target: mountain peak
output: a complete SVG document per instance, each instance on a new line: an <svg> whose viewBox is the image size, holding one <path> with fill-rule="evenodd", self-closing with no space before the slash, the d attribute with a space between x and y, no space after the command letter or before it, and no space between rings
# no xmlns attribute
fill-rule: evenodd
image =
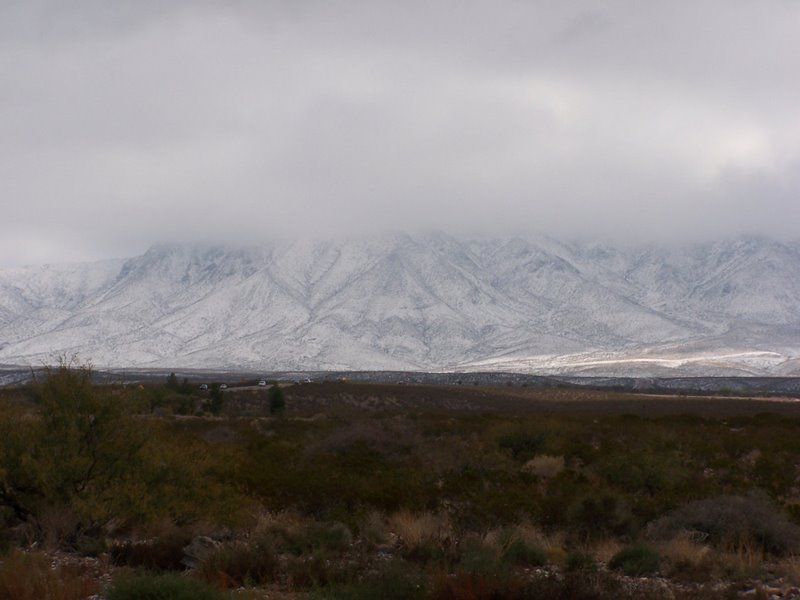
<svg viewBox="0 0 800 600"><path fill-rule="evenodd" d="M800 355L800 244L752 237L680 246L617 247L606 243L564 243L546 236L456 237L438 231L412 235L400 233L340 240L300 240L239 247L212 243L155 245L140 256L121 261L0 271L0 363L37 364L63 352L78 351L99 366L181 366L280 369L428 369L479 368L605 372L677 365L682 373L723 368L742 373L780 373Z"/></svg>

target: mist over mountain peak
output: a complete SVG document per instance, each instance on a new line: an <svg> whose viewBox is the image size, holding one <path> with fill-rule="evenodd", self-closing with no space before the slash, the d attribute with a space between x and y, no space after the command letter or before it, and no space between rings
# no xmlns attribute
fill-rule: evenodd
<svg viewBox="0 0 800 600"><path fill-rule="evenodd" d="M78 353L98 366L217 367L274 370L373 369L474 369L627 374L781 374L800 373L800 244L759 237L742 237L703 243L630 246L593 242L562 242L544 235L494 237L454 236L436 231L412 234L399 233L336 239L267 240L259 244L160 244L131 259L0 271L0 364L41 364L62 353Z"/></svg>

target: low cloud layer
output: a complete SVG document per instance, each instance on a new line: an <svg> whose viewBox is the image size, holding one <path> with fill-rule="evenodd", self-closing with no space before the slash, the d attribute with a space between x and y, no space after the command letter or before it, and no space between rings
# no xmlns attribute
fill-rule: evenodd
<svg viewBox="0 0 800 600"><path fill-rule="evenodd" d="M181 2L84 0L70 3L11 0L0 7L0 267L33 262L125 256L163 240L256 240L281 235L323 235L417 228L489 233L544 231L560 237L609 237L635 240L700 238L750 233L800 237L800 9L796 1L701 0L689 3L603 2L346 2Z"/></svg>

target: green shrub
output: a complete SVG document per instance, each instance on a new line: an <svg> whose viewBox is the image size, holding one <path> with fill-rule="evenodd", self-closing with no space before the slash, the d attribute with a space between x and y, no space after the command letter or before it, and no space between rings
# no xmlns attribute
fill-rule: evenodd
<svg viewBox="0 0 800 600"><path fill-rule="evenodd" d="M307 541L311 546L324 548L330 550L342 551L348 549L352 541L352 535L348 527L342 523L334 522L335 523L314 525L307 530Z"/></svg>
<svg viewBox="0 0 800 600"><path fill-rule="evenodd" d="M498 440L498 444L501 449L508 451L515 460L529 460L538 452L543 448L545 439L542 434L523 431L513 433L502 436Z"/></svg>
<svg viewBox="0 0 800 600"><path fill-rule="evenodd" d="M458 548L458 570L474 576L499 574L503 569L499 560L499 556L495 549L486 544L478 535L472 534L467 534L462 538Z"/></svg>
<svg viewBox="0 0 800 600"><path fill-rule="evenodd" d="M287 549L296 555L313 552L318 550L335 551L342 551L348 549L352 542L352 535L347 526L339 522L325 523L319 523L315 522L302 529L296 531L292 534L285 534Z"/></svg>
<svg viewBox="0 0 800 600"><path fill-rule="evenodd" d="M655 452L650 449L636 452L619 451L600 458L596 470L610 483L626 492L654 496L663 496L679 485L686 476L685 472L679 467L679 463L674 453L663 451Z"/></svg>
<svg viewBox="0 0 800 600"><path fill-rule="evenodd" d="M26 415L0 422L0 467L3 477L3 492L0 496L0 504L13 516L9 521L34 523L39 529L39 538L44 532L43 518L50 513L67 512L71 513L72 527L62 532L62 539L55 540L59 545L75 547L80 538L93 535L117 515L121 495L114 492L128 477L137 464L145 440L141 430L130 416L124 402L108 390L93 386L91 369L63 360L58 367L46 369L44 378L33 385L32 392L38 410L36 416Z"/></svg>
<svg viewBox="0 0 800 600"><path fill-rule="evenodd" d="M165 387L170 390L185 395L191 394L193 392L193 388L185 376L180 384L174 372L171 372L167 378Z"/></svg>
<svg viewBox="0 0 800 600"><path fill-rule="evenodd" d="M285 411L286 404L283 391L275 381L269 390L269 411L271 415L278 416L282 415Z"/></svg>
<svg viewBox="0 0 800 600"><path fill-rule="evenodd" d="M508 545L503 554L503 559L508 562L515 565L536 566L546 565L547 559L545 552L540 548L521 539L515 539Z"/></svg>
<svg viewBox="0 0 800 600"><path fill-rule="evenodd" d="M651 547L644 544L635 544L630 546L625 547L612 557L608 564L610 569L622 571L625 575L634 576L652 575L658 572L660 567L660 557L657 551Z"/></svg>
<svg viewBox="0 0 800 600"><path fill-rule="evenodd" d="M312 456L304 456L297 447L279 439L251 445L245 463L240 472L248 488L261 499L269 509L279 511L290 507L320 519L343 520L350 518L358 511L371 508L387 511L393 511L406 506L413 507L431 497L432 492L422 477L422 471L418 466L403 460L391 459L372 451L361 442L336 452Z"/></svg>
<svg viewBox="0 0 800 600"><path fill-rule="evenodd" d="M408 560L423 565L445 559L446 550L439 541L432 539L423 539L411 546L404 546L401 550L401 555Z"/></svg>
<svg viewBox="0 0 800 600"><path fill-rule="evenodd" d="M212 383L209 392L209 401L208 405L209 411L216 415L222 411L224 400L224 394L219 383Z"/></svg>
<svg viewBox="0 0 800 600"><path fill-rule="evenodd" d="M592 492L583 492L576 498L566 498L567 501L573 500L567 509L566 517L568 526L582 537L586 538L605 537L609 535L620 535L630 532L634 526L630 512L622 496L608 489L597 489Z"/></svg>
<svg viewBox="0 0 800 600"><path fill-rule="evenodd" d="M579 552L571 552L567 554L565 567L568 572L583 571L593 572L597 570L597 565L593 557L587 553Z"/></svg>
<svg viewBox="0 0 800 600"><path fill-rule="evenodd" d="M108 600L220 600L224 598L223 594L203 582L185 577L171 574L159 575L152 575L148 574L124 578L114 582L108 591L107 596Z"/></svg>

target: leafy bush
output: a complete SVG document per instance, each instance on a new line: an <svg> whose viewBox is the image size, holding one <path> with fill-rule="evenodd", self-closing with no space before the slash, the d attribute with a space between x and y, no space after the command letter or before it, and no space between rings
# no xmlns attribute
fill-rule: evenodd
<svg viewBox="0 0 800 600"><path fill-rule="evenodd" d="M284 532L285 542L288 550L295 554L312 553L317 550L336 551L347 550L352 542L352 534L345 524L337 522L327 523L314 522L303 528L297 529L291 532Z"/></svg>
<svg viewBox="0 0 800 600"><path fill-rule="evenodd" d="M430 498L430 487L426 487L419 467L406 461L391 459L369 449L365 444L357 443L340 451L312 456L305 456L299 442L296 447L283 440L258 440L248 448L246 461L241 470L242 477L251 491L260 498L269 509L279 511L290 507L318 518L345 520L351 518L357 510L372 508L389 511L396 510L401 506L414 506Z"/></svg>
<svg viewBox="0 0 800 600"><path fill-rule="evenodd" d="M307 542L311 547L318 547L330 550L338 550L340 551L348 549L352 541L352 535L348 527L342 523L334 522L335 523L314 525L308 528L306 532Z"/></svg>
<svg viewBox="0 0 800 600"><path fill-rule="evenodd" d="M500 558L496 550L484 541L481 537L473 533L464 536L461 540L458 546L458 569L473 576L480 575L495 575L505 570L500 562Z"/></svg>
<svg viewBox="0 0 800 600"><path fill-rule="evenodd" d="M676 459L673 454L665 452L642 451L636 452L620 451L602 457L597 466L599 473L610 483L629 493L645 494L650 496L663 495L681 482L684 473L676 466Z"/></svg>
<svg viewBox="0 0 800 600"><path fill-rule="evenodd" d="M162 575L142 575L120 579L112 584L107 593L108 600L221 600L225 597L218 591L207 584L198 580L172 574Z"/></svg>
<svg viewBox="0 0 800 600"><path fill-rule="evenodd" d="M418 446L421 441L419 433L414 425L405 420L391 420L371 418L367 419L361 418L345 424L305 449L307 455L341 452L350 449L359 444L363 446L370 451L385 457L394 457L407 453L408 449Z"/></svg>
<svg viewBox="0 0 800 600"><path fill-rule="evenodd" d="M547 560L545 552L541 548L522 539L515 539L508 545L503 554L503 558L508 562L515 565L538 566L546 564Z"/></svg>
<svg viewBox="0 0 800 600"><path fill-rule="evenodd" d="M541 450L544 445L545 437L541 434L524 431L517 432L508 434L501 436L498 440L498 446L503 450L508 451L515 460L531 460L535 454Z"/></svg>
<svg viewBox="0 0 800 600"><path fill-rule="evenodd" d="M765 496L758 494L751 494L744 496L721 496L693 502L677 509L650 524L647 532L653 537L659 539L667 539L687 533L700 541L704 541L725 549L729 549L755 543L766 552L778 555L785 555L800 549L800 528L789 521Z"/></svg>
<svg viewBox="0 0 800 600"><path fill-rule="evenodd" d="M3 470L3 483L0 504L6 507L17 521L31 521L40 525L40 520L46 513L67 508L74 518L73 530L61 532L64 538L58 542L75 547L78 537L98 530L115 516L119 495L109 491L125 480L131 465L136 465L145 437L127 413L124 402L92 384L90 367L75 365L64 360L57 368L46 368L45 377L32 388L38 411L36 418L4 419L0 433L0 464Z"/></svg>
<svg viewBox="0 0 800 600"><path fill-rule="evenodd" d="M658 572L660 567L660 557L657 551L651 547L643 544L635 544L624 548L614 555L608 564L609 568L613 570L621 570L625 575L632 576L652 575Z"/></svg>
<svg viewBox="0 0 800 600"><path fill-rule="evenodd" d="M580 552L569 552L566 557L566 563L565 567L568 572L581 571L588 571L593 572L597 570L597 564L592 556L586 553Z"/></svg>
<svg viewBox="0 0 800 600"><path fill-rule="evenodd" d="M624 498L620 495L610 490L601 488L590 492L583 492L578 497L567 499L572 501L568 507L566 517L568 526L584 538L604 537L610 535L621 535L629 532L633 528L632 518Z"/></svg>

